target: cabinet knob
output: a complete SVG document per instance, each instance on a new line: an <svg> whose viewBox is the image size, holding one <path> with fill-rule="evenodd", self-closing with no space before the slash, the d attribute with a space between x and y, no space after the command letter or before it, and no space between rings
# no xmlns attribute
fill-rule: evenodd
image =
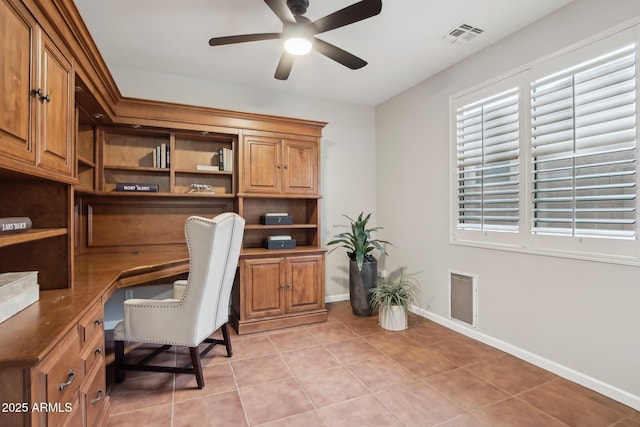
<svg viewBox="0 0 640 427"><path fill-rule="evenodd" d="M288 165L285 164L284 167L285 171L286 170L288 169Z"/></svg>
<svg viewBox="0 0 640 427"><path fill-rule="evenodd" d="M276 165L277 169L281 169L281 164L278 164Z"/></svg>
<svg viewBox="0 0 640 427"><path fill-rule="evenodd" d="M287 288L291 288L293 286L291 284L287 284L286 286Z"/></svg>
<svg viewBox="0 0 640 427"><path fill-rule="evenodd" d="M102 347L98 347L94 350L94 354L97 355L98 355L102 354L103 350Z"/></svg>
<svg viewBox="0 0 640 427"><path fill-rule="evenodd" d="M41 88L39 88L31 91L32 95L38 96L42 102L43 101L49 102L51 101L51 97L48 95L44 95L44 93Z"/></svg>
<svg viewBox="0 0 640 427"><path fill-rule="evenodd" d="M285 286L284 284L280 284L282 285L278 285L280 286L278 287L282 289L286 287Z"/></svg>
<svg viewBox="0 0 640 427"><path fill-rule="evenodd" d="M98 326L103 324L103 319L101 318L96 318L94 321L94 325Z"/></svg>

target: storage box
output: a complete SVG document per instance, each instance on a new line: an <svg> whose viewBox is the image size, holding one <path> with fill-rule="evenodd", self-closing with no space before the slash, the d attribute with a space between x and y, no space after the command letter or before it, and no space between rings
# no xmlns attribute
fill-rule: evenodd
<svg viewBox="0 0 640 427"><path fill-rule="evenodd" d="M264 247L269 250L282 249L292 249L296 248L296 239L282 240L273 240L265 239L264 243Z"/></svg>
<svg viewBox="0 0 640 427"><path fill-rule="evenodd" d="M39 286L37 282L38 271L30 271L26 272L12 272L0 274L0 324L4 321L35 302L39 300Z"/></svg>
<svg viewBox="0 0 640 427"><path fill-rule="evenodd" d="M262 215L260 218L261 224L266 225L293 225L293 217L289 215Z"/></svg>

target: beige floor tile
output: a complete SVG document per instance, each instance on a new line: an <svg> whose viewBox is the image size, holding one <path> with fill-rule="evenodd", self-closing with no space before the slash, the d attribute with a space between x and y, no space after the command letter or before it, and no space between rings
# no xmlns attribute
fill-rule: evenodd
<svg viewBox="0 0 640 427"><path fill-rule="evenodd" d="M312 401L318 408L338 403L368 394L369 390L348 370L343 367L337 367L298 376L298 380L301 384Z"/></svg>
<svg viewBox="0 0 640 427"><path fill-rule="evenodd" d="M245 388L240 390L243 405L251 425L256 425L307 412L315 408L304 392L302 388L296 380L292 378L282 380L266 383L251 387Z"/></svg>

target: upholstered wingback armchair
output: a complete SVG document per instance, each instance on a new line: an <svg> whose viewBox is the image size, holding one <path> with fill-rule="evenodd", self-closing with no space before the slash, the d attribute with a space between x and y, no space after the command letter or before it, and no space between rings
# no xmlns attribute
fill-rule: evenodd
<svg viewBox="0 0 640 427"><path fill-rule="evenodd" d="M245 220L235 213L223 213L212 219L193 216L186 219L185 234L189 252L190 264L188 279L174 282L173 298L161 300L145 299L129 299L124 302L124 320L116 326L114 332L116 382L124 380L124 369L130 369L195 374L199 389L205 387L199 358L217 344L225 344L228 358L232 353L227 324L228 320L230 296L238 263L244 229ZM146 362L156 355L172 346L184 346L190 348L191 366L184 368L174 368L145 364L129 364L125 362L125 342L153 343L161 346L149 357L142 359ZM212 334L222 327L223 340L210 338ZM204 342L211 344L205 350L199 351L198 346Z"/></svg>

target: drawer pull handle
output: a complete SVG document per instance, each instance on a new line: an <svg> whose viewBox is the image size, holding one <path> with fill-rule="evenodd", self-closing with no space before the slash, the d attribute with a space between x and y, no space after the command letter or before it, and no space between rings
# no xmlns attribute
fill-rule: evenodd
<svg viewBox="0 0 640 427"><path fill-rule="evenodd" d="M72 370L74 369L70 370L68 374L67 381L64 382L59 385L59 390L61 391L68 387L74 381L76 377L76 374L74 370Z"/></svg>
<svg viewBox="0 0 640 427"><path fill-rule="evenodd" d="M102 399L104 392L102 389L98 389L97 392L97 397L91 400L91 404L94 405L100 401Z"/></svg>
<svg viewBox="0 0 640 427"><path fill-rule="evenodd" d="M102 318L98 318L94 320L94 325L101 325L103 321Z"/></svg>
<svg viewBox="0 0 640 427"><path fill-rule="evenodd" d="M102 354L103 350L102 347L99 347L95 349L94 352L95 355L99 355Z"/></svg>

